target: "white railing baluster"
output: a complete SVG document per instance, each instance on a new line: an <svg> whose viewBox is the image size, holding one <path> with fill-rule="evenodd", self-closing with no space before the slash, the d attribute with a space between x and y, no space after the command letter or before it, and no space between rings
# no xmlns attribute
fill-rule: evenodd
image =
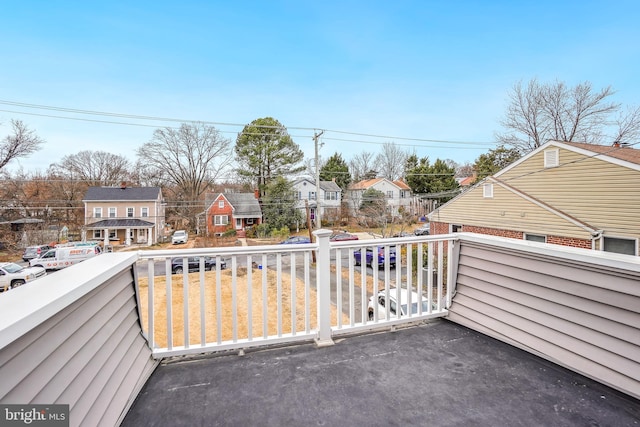
<svg viewBox="0 0 640 427"><path fill-rule="evenodd" d="M205 305L206 301L205 294L205 261L204 257L200 257L199 261L200 271L199 277L200 283L200 332L201 346L205 346L206 342L206 315Z"/></svg>
<svg viewBox="0 0 640 427"><path fill-rule="evenodd" d="M246 256L247 276L247 312L248 320L247 318L248 326L248 340L251 341L253 340L253 303L252 296L253 292L252 269L252 259L251 255Z"/></svg>
<svg viewBox="0 0 640 427"><path fill-rule="evenodd" d="M217 345L221 344L223 336L222 335L223 328L222 321L222 292L221 288L222 282L221 274L217 274L216 277L216 329Z"/></svg>
<svg viewBox="0 0 640 427"><path fill-rule="evenodd" d="M267 255L263 253L260 266L261 270L262 297L263 328L263 338L267 340L268 334L268 305L267 282Z"/></svg>
<svg viewBox="0 0 640 427"><path fill-rule="evenodd" d="M343 305L342 294L342 262L341 258L342 252L339 248L335 250L336 268L336 304L337 320L337 324L338 328L342 328L342 309Z"/></svg>
<svg viewBox="0 0 640 427"><path fill-rule="evenodd" d="M237 259L234 255L231 260L232 270L232 303L232 318L233 342L237 342L238 338L238 311L237 306L238 302L237 289Z"/></svg>
<svg viewBox="0 0 640 427"><path fill-rule="evenodd" d="M276 294L277 298L277 336L281 337L283 332L282 331L283 308L282 299L282 253L278 253L276 256L276 262L277 284L277 290Z"/></svg>
<svg viewBox="0 0 640 427"><path fill-rule="evenodd" d="M304 252L304 263L305 293L305 330L306 334L309 334L311 330L311 303L310 292L311 288L310 271L310 252Z"/></svg>
<svg viewBox="0 0 640 427"><path fill-rule="evenodd" d="M296 307L297 303L296 296L296 284L297 280L296 275L296 254L291 252L290 259L290 307L291 315L290 319L291 323L291 333L294 337L296 334Z"/></svg>
<svg viewBox="0 0 640 427"><path fill-rule="evenodd" d="M150 258L147 263L148 275L148 312L147 331L149 343L151 348L156 348L155 335L155 316L154 312L155 306L154 290L155 286L155 272L154 268L155 264L155 260L152 258Z"/></svg>
<svg viewBox="0 0 640 427"><path fill-rule="evenodd" d="M170 351L173 347L173 322L172 309L173 305L172 290L172 280L171 259L166 257L165 262L166 288L166 310L167 332L167 347Z"/></svg>

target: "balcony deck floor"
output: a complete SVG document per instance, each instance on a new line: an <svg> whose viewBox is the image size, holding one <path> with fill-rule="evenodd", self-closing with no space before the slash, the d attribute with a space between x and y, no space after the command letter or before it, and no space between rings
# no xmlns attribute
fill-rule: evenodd
<svg viewBox="0 0 640 427"><path fill-rule="evenodd" d="M162 363L150 378L124 420L122 426L213 426L217 425L300 426L316 425L333 426L361 426L419 425L440 426L640 426L640 401L504 343L445 320L437 320L430 323L389 332L355 336L337 340L334 346L319 348L312 344L250 351L240 358L237 354L175 360Z"/></svg>

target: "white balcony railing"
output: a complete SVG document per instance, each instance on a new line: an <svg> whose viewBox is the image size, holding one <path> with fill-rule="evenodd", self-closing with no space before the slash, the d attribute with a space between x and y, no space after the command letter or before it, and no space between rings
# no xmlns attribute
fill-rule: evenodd
<svg viewBox="0 0 640 427"><path fill-rule="evenodd" d="M314 339L320 344L330 344L333 336L418 321L445 315L451 300L451 289L445 285L452 282L454 262L446 263L445 245L450 253L454 247L452 236L379 239L329 243L329 230L315 231L317 242L309 244L151 251L140 251L137 271L143 328L156 358L220 350L239 349L261 345ZM374 258L370 268L363 261L368 247L373 255L379 251L381 265L378 269ZM381 292L384 300L392 302L383 309L372 296ZM394 310L396 300L416 310ZM388 261L394 251L396 255L395 265Z"/></svg>

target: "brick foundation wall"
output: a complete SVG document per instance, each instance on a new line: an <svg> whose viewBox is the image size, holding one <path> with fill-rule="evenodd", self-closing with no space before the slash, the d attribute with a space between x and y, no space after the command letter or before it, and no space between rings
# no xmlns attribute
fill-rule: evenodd
<svg viewBox="0 0 640 427"><path fill-rule="evenodd" d="M467 225L463 225L460 231L510 238L522 240L525 233L519 231L491 228ZM588 249L592 249L592 243L590 239L585 239L573 238L562 236L547 236L547 243L552 244ZM450 225L449 223L436 222L431 222L431 234L448 234Z"/></svg>

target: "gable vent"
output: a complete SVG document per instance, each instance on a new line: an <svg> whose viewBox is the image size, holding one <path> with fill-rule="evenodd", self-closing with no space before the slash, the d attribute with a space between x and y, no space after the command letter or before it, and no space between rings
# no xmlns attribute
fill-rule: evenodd
<svg viewBox="0 0 640 427"><path fill-rule="evenodd" d="M549 149L544 151L544 167L547 168L555 167L559 166L559 149L555 148L557 149Z"/></svg>

